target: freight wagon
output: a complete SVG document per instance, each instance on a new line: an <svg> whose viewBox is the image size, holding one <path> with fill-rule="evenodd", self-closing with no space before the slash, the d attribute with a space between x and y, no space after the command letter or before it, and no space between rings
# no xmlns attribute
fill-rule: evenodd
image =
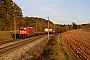
<svg viewBox="0 0 90 60"><path fill-rule="evenodd" d="M52 29L45 28L44 30L45 34L46 32L47 34L49 29L49 33L54 33L54 30Z"/></svg>

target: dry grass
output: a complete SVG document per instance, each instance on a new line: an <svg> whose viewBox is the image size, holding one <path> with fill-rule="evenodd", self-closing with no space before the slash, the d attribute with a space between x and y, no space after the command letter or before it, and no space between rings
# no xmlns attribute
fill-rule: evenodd
<svg viewBox="0 0 90 60"><path fill-rule="evenodd" d="M59 43L60 49L62 52L66 60L72 60L71 56L70 56L69 52L66 47L64 43L62 38L63 34L60 34L60 36L59 41L60 39Z"/></svg>
<svg viewBox="0 0 90 60"><path fill-rule="evenodd" d="M64 45L62 40L59 38L63 38L59 36L55 36L51 38L48 42L43 51L43 52L38 59L35 60L71 60L70 56Z"/></svg>
<svg viewBox="0 0 90 60"><path fill-rule="evenodd" d="M8 31L0 31L0 41L7 40L9 40L13 39L12 36L13 33Z"/></svg>

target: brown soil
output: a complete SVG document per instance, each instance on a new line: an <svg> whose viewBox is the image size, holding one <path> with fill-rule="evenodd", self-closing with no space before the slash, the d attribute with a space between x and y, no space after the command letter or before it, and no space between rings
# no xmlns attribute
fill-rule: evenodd
<svg viewBox="0 0 90 60"><path fill-rule="evenodd" d="M66 45L70 51L72 55L73 59L74 60L90 60L90 30L74 30L72 31L66 32L63 37L63 39Z"/></svg>

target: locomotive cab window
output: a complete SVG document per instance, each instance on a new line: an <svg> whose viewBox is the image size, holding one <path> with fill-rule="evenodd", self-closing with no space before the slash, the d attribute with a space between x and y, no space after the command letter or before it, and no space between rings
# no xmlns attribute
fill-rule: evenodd
<svg viewBox="0 0 90 60"><path fill-rule="evenodd" d="M26 30L26 28L20 28L20 30Z"/></svg>

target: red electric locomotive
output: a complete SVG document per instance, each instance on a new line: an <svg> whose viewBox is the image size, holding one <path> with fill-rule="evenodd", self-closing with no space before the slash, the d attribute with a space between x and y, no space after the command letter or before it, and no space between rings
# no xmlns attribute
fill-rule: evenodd
<svg viewBox="0 0 90 60"><path fill-rule="evenodd" d="M20 38L21 37L25 37L23 38L31 36L35 34L35 28L34 27L24 26L20 26L19 33Z"/></svg>

